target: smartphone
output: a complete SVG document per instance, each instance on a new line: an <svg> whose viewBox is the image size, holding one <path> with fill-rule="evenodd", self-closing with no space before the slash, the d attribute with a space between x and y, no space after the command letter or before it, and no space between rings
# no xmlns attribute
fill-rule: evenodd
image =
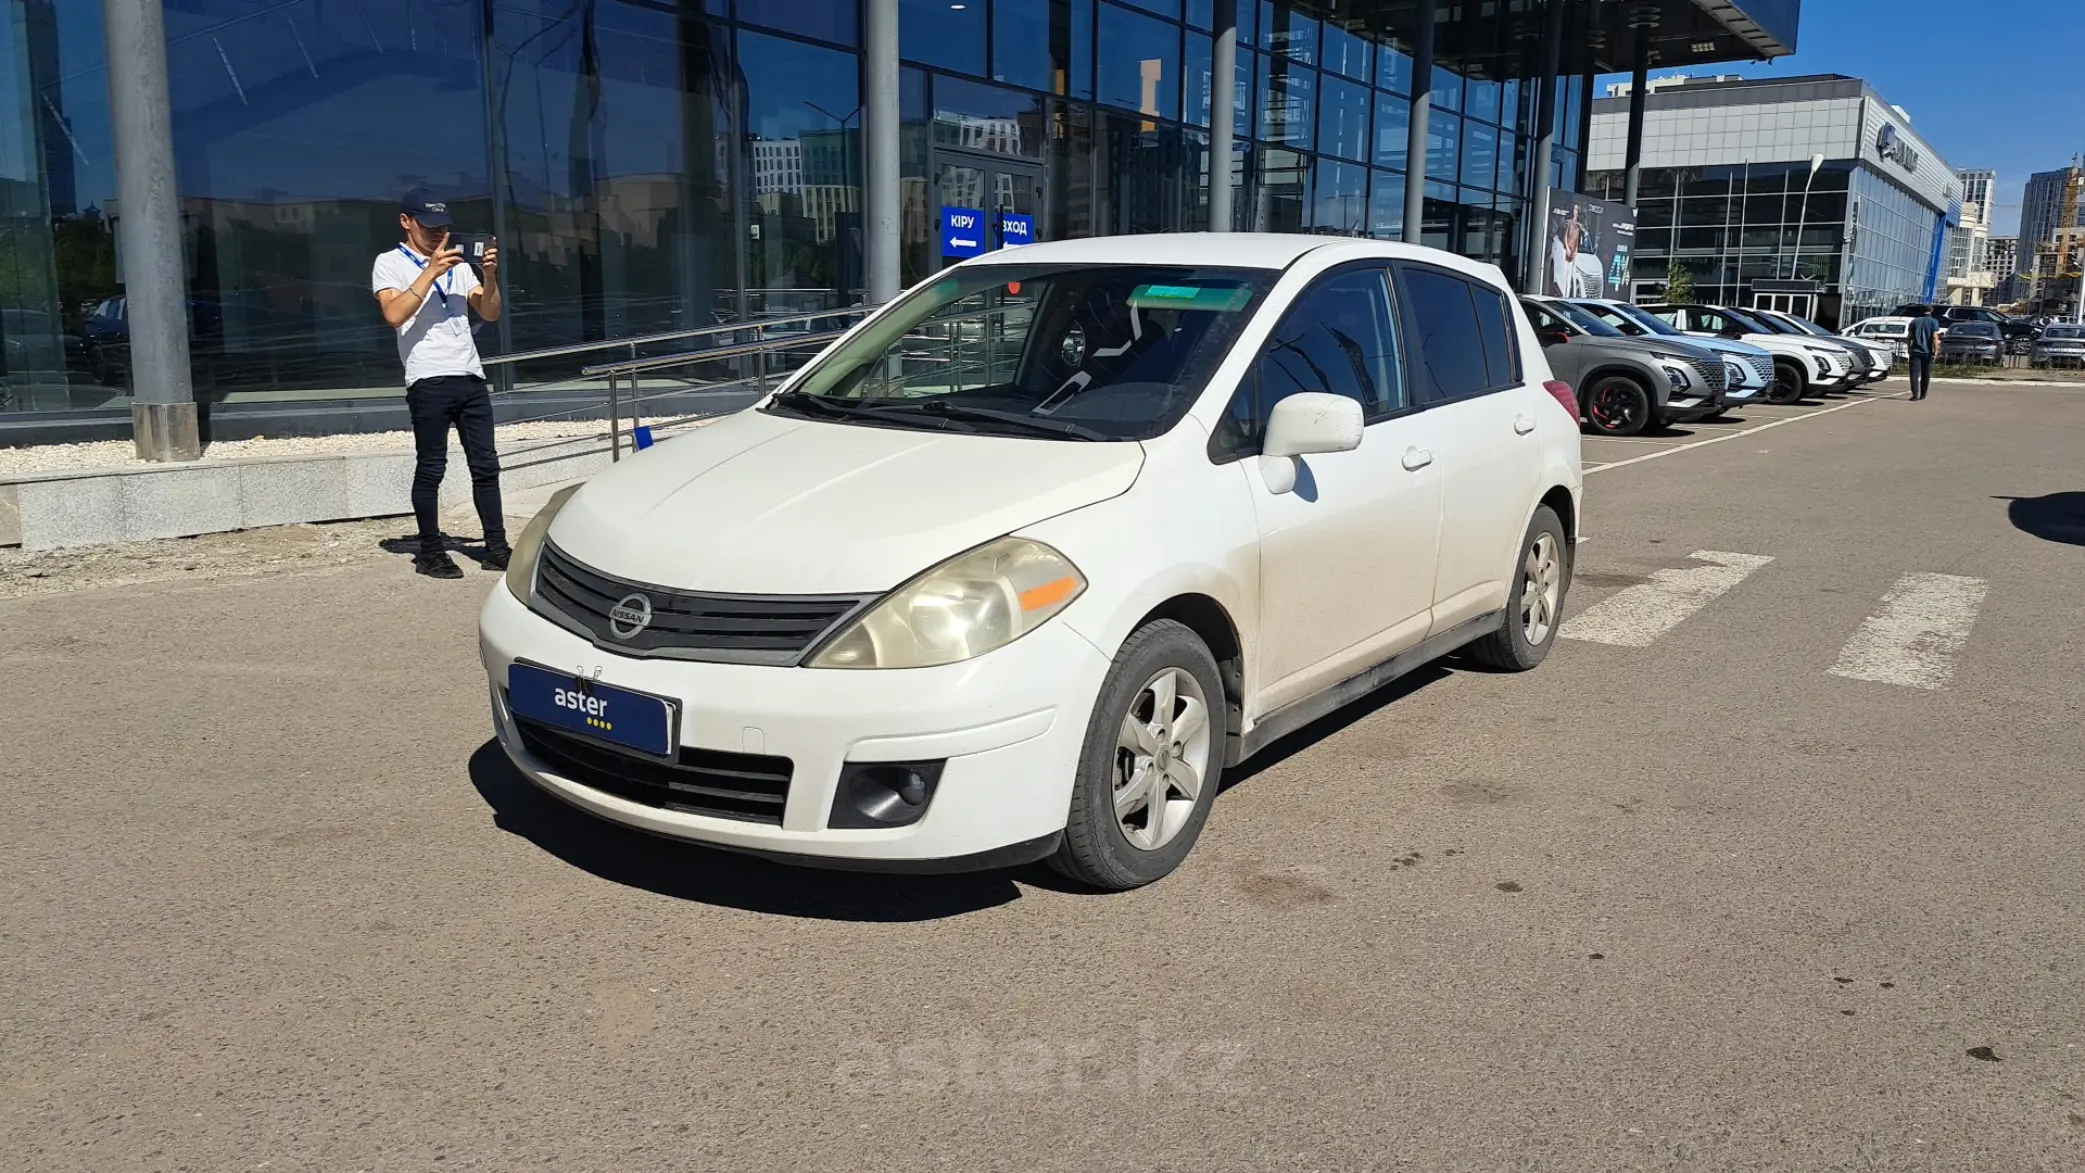
<svg viewBox="0 0 2085 1173"><path fill-rule="evenodd" d="M451 232L448 243L450 247L461 249L466 261L475 265L481 263L487 248L491 246L494 238L487 234L457 233Z"/></svg>

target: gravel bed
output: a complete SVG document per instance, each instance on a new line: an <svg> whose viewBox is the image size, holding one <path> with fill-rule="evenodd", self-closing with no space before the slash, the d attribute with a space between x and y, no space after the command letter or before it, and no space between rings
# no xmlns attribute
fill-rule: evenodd
<svg viewBox="0 0 2085 1173"><path fill-rule="evenodd" d="M413 450L413 436L409 430L371 433L226 441L210 444L203 455L204 462L253 458L352 454ZM145 467L146 463L136 459L134 443L127 439L0 449L0 479L36 474ZM505 449L532 441L607 435L604 421L535 421L509 424L496 428L500 448Z"/></svg>

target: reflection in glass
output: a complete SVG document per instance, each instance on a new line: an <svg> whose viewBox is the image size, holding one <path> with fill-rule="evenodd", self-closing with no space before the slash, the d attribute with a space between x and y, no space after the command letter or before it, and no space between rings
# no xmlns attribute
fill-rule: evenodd
<svg viewBox="0 0 2085 1173"><path fill-rule="evenodd" d="M1368 169L1358 165L1321 161L1317 167L1311 227L1318 231L1357 236L1367 235L1369 231L1369 210L1367 198Z"/></svg>
<svg viewBox="0 0 2085 1173"><path fill-rule="evenodd" d="M1279 148L1261 148L1258 152L1253 230L1264 232L1296 232L1305 228L1309 196L1310 169L1306 157L1293 151Z"/></svg>
<svg viewBox="0 0 2085 1173"><path fill-rule="evenodd" d="M1270 0L1262 0L1259 45L1264 51L1306 64L1315 64L1318 59L1318 22L1284 3L1278 6ZM1240 9L1246 7L1247 0L1240 0Z"/></svg>
<svg viewBox="0 0 2085 1173"><path fill-rule="evenodd" d="M1499 148L1498 129L1476 121L1466 121L1461 164L1461 181L1465 185L1488 189L1493 187L1496 179Z"/></svg>
<svg viewBox="0 0 2085 1173"><path fill-rule="evenodd" d="M750 239L748 281L750 289L788 290L795 309L820 308L818 303L853 301L860 282L860 116L857 55L741 31L738 41L745 88L748 170L754 178L746 199ZM759 180L763 155L795 162L795 167L768 174L788 177ZM763 302L777 310L783 302L771 293Z"/></svg>
<svg viewBox="0 0 2085 1173"><path fill-rule="evenodd" d="M1442 180L1453 183L1460 177L1458 169L1462 124L1458 116L1436 110L1430 115L1427 126L1428 154L1426 173L1429 179Z"/></svg>
<svg viewBox="0 0 2085 1173"><path fill-rule="evenodd" d="M1499 82L1473 78L1467 81L1464 103L1465 116L1493 123L1500 122L1501 87Z"/></svg>
<svg viewBox="0 0 2085 1173"><path fill-rule="evenodd" d="M1435 111L1459 112L1463 107L1464 87L1461 76L1444 67L1436 66L1433 75L1431 103Z"/></svg>
<svg viewBox="0 0 2085 1173"><path fill-rule="evenodd" d="M899 46L902 58L974 75L985 75L986 7L982 0L966 3L949 0L900 0ZM799 4L805 0L789 0Z"/></svg>
<svg viewBox="0 0 2085 1173"><path fill-rule="evenodd" d="M1374 130L1374 161L1377 166L1403 171L1408 169L1408 161L1411 107L1410 100L1402 96L1378 94L1376 98Z"/></svg>
<svg viewBox="0 0 2085 1173"><path fill-rule="evenodd" d="M1322 91L1318 127L1318 151L1347 159L1361 161L1369 158L1368 120L1372 94L1368 88L1327 75L1322 78Z"/></svg>
<svg viewBox="0 0 2085 1173"><path fill-rule="evenodd" d="M1029 0L1023 3L1000 3L993 5L993 79L1062 95L1068 90L1081 97L1091 97L1090 57L1092 0Z"/></svg>
<svg viewBox="0 0 2085 1173"><path fill-rule="evenodd" d="M1373 69L1372 43L1357 33L1349 30L1337 22L1329 21L1324 25L1322 36L1323 68L1364 83L1371 81Z"/></svg>
<svg viewBox="0 0 2085 1173"><path fill-rule="evenodd" d="M1257 56L1261 105L1259 138L1304 150L1312 146L1312 121L1318 72L1288 59L1269 54Z"/></svg>
<svg viewBox="0 0 2085 1173"><path fill-rule="evenodd" d="M1099 53L1097 91L1100 102L1168 119L1178 119L1180 107L1180 27L1109 5L1100 5Z"/></svg>
<svg viewBox="0 0 2085 1173"><path fill-rule="evenodd" d="M934 105L933 134L935 145L982 153L1037 159L1041 156L1043 135L1043 99L1023 92L946 77L936 77L933 86Z"/></svg>
<svg viewBox="0 0 2085 1173"><path fill-rule="evenodd" d="M1369 235L1379 239L1399 240L1403 238L1403 226L1405 179L1403 175L1381 170L1374 172L1371 194Z"/></svg>
<svg viewBox="0 0 2085 1173"><path fill-rule="evenodd" d="M737 15L741 21L853 46L858 41L858 8L854 0L737 0Z"/></svg>
<svg viewBox="0 0 2085 1173"><path fill-rule="evenodd" d="M1412 93L1413 62L1409 54L1394 45L1384 44L1377 49L1377 60L1376 83L1378 87L1408 96Z"/></svg>

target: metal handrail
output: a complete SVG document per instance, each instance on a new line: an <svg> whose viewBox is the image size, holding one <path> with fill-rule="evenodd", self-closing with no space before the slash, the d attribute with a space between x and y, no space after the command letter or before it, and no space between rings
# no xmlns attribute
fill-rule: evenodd
<svg viewBox="0 0 2085 1173"><path fill-rule="evenodd" d="M862 316L878 306L852 305L823 311L782 317L751 319L733 324L620 338L484 357L481 363L490 366L566 356L616 348L634 347L714 335L734 333L776 326L810 322L837 317Z"/></svg>

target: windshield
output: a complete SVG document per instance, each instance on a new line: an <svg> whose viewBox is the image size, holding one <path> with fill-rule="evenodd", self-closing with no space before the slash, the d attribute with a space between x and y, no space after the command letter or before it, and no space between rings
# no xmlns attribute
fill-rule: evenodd
<svg viewBox="0 0 2085 1173"><path fill-rule="evenodd" d="M766 411L875 426L1114 441L1151 439L1166 432L1188 411L1279 273L1274 271L1207 267L996 264L958 269L919 290L856 335L819 357L791 391L772 400Z"/></svg>
<svg viewBox="0 0 2085 1173"><path fill-rule="evenodd" d="M1788 315L1784 315L1778 320L1792 326L1802 332L1815 336L1834 337L1832 333L1819 325L1804 318Z"/></svg>
<svg viewBox="0 0 2085 1173"><path fill-rule="evenodd" d="M1565 301L1550 301L1538 303L1592 335L1606 337L1625 337L1624 333L1579 305Z"/></svg>
<svg viewBox="0 0 2085 1173"><path fill-rule="evenodd" d="M2049 339L2085 339L2085 326L2077 325L2052 325L2044 329L2043 337Z"/></svg>
<svg viewBox="0 0 2085 1173"><path fill-rule="evenodd" d="M1727 317L1731 322L1747 332L1765 334L1787 334L1796 332L1790 328L1763 316L1753 317L1731 309L1724 308L1717 311Z"/></svg>
<svg viewBox="0 0 2085 1173"><path fill-rule="evenodd" d="M1949 332L1951 336L1966 337L1997 337L2000 332L1999 327L1991 323L1976 321L1956 323Z"/></svg>
<svg viewBox="0 0 2085 1173"><path fill-rule="evenodd" d="M1688 337L1685 333L1664 320L1636 305L1610 305L1602 304L1584 307L1590 312L1602 315L1610 321L1625 320L1655 335L1675 337Z"/></svg>

